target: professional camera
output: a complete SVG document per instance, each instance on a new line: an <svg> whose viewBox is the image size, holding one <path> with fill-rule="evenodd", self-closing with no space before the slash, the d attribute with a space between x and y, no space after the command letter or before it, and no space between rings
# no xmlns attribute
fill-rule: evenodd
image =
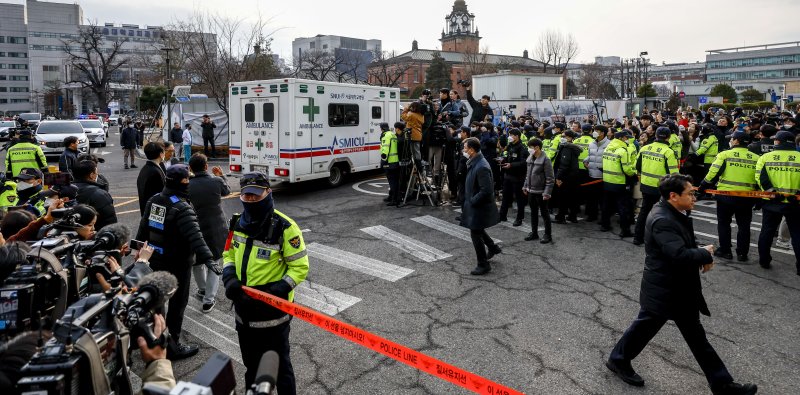
<svg viewBox="0 0 800 395"><path fill-rule="evenodd" d="M471 86L471 81L467 80L458 80L457 83L462 86L466 88L467 87Z"/></svg>
<svg viewBox="0 0 800 395"><path fill-rule="evenodd" d="M17 386L20 393L127 394L133 393L127 365L130 340L142 336L147 342L149 347L166 346L169 337L166 332L157 338L153 332L155 314L163 313L164 305L177 289L177 278L165 272L155 272L143 277L135 294L115 295L117 288L103 294L93 294L68 307L62 318L57 321L53 329L53 336L22 370Z"/></svg>
<svg viewBox="0 0 800 395"><path fill-rule="evenodd" d="M0 334L4 337L14 335L23 331L42 328L50 328L55 321L64 313L66 307L68 284L68 274L59 261L52 253L40 247L32 250L25 255L25 261L18 265L15 271L5 280L0 288Z"/></svg>

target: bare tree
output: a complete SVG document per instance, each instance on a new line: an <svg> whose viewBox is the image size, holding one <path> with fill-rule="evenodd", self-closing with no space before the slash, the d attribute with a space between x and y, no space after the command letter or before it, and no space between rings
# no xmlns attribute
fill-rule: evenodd
<svg viewBox="0 0 800 395"><path fill-rule="evenodd" d="M373 85L389 87L397 87L404 76L412 66L410 59L396 59L396 55L395 51L390 52L384 51L373 51L373 62L368 66L368 81Z"/></svg>
<svg viewBox="0 0 800 395"><path fill-rule="evenodd" d="M585 95L590 98L594 98L615 99L619 98L619 94L613 84L615 75L616 67L612 66L605 66L597 64L584 65L582 76L578 83L578 92Z"/></svg>
<svg viewBox="0 0 800 395"><path fill-rule="evenodd" d="M332 53L320 50L312 50L303 52L298 56L293 57L292 63L293 67L292 77L299 78L323 81L333 81L337 80L337 68L343 63L343 59L337 57Z"/></svg>
<svg viewBox="0 0 800 395"><path fill-rule="evenodd" d="M579 50L578 45L574 37L571 33L564 34L558 30L548 30L543 32L540 36L534 51L535 60L544 64L544 72L547 72L548 67L552 67L554 72L558 74L563 73L569 63L577 54Z"/></svg>
<svg viewBox="0 0 800 395"><path fill-rule="evenodd" d="M124 67L128 61L127 57L121 55L121 48L129 39L119 37L112 41L105 41L102 30L94 21L89 26L81 27L77 37L62 42L64 46L64 50L67 55L67 61L73 71L71 75L71 82L80 84L85 88L89 90L96 96L100 110L107 109L111 96L110 86L114 72Z"/></svg>
<svg viewBox="0 0 800 395"><path fill-rule="evenodd" d="M488 47L484 47L481 51L476 51L468 50L464 52L463 58L465 66L465 74L464 79L470 80L472 76L477 75L495 73L497 70L497 66L489 61Z"/></svg>

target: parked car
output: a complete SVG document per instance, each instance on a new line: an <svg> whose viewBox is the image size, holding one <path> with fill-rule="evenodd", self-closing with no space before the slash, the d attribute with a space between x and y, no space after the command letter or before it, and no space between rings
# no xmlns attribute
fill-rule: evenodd
<svg viewBox="0 0 800 395"><path fill-rule="evenodd" d="M12 128L16 128L18 124L17 123L17 122L12 120L10 121L0 121L0 140L4 141L9 139L9 129Z"/></svg>
<svg viewBox="0 0 800 395"><path fill-rule="evenodd" d="M95 120L88 119L84 120L79 120L79 122L83 128L89 140L90 146L95 146L106 147L106 136L107 138L106 130L100 120Z"/></svg>
<svg viewBox="0 0 800 395"><path fill-rule="evenodd" d="M38 143L46 156L58 156L63 152L64 148L63 140L68 136L75 136L79 138L78 147L80 153L89 153L89 141L83 128L78 120L57 121L43 121L36 130L35 137Z"/></svg>

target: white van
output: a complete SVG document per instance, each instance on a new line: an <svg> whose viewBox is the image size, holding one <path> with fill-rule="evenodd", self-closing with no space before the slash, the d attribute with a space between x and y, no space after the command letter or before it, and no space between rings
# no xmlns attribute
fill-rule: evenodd
<svg viewBox="0 0 800 395"><path fill-rule="evenodd" d="M342 184L345 174L380 168L380 123L385 122L392 126L399 118L399 88L392 88L296 79L273 80L229 83L229 111L230 171L235 174L257 171L265 172L272 182L287 182L291 183L324 178L333 186Z"/></svg>

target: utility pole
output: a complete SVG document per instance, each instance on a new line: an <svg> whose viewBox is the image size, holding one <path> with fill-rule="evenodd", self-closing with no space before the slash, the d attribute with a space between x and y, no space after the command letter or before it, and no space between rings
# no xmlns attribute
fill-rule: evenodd
<svg viewBox="0 0 800 395"><path fill-rule="evenodd" d="M167 91L165 96L167 112L167 122L165 125L165 130L169 130L172 124L171 119L171 108L170 101L171 81L170 58L170 52L175 49L167 47L165 47L160 49L166 52L165 60L166 66L166 79Z"/></svg>
<svg viewBox="0 0 800 395"><path fill-rule="evenodd" d="M648 83L647 78L647 59L643 57L648 55L648 51L644 51L640 53L640 56L642 60L644 69L644 77L643 86L645 86L644 93L644 107L647 108L647 89L646 87Z"/></svg>
<svg viewBox="0 0 800 395"><path fill-rule="evenodd" d="M530 100L529 87L529 82L530 78L528 77L526 77L526 100Z"/></svg>

